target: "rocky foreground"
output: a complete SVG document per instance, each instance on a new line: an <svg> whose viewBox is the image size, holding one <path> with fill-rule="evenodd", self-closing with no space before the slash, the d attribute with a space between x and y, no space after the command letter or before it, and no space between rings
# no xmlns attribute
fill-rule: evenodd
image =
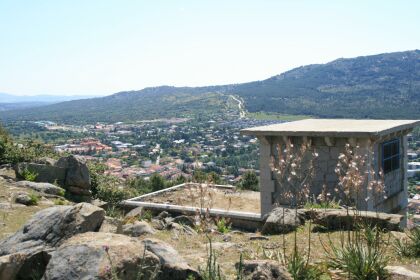
<svg viewBox="0 0 420 280"><path fill-rule="evenodd" d="M193 217L162 212L153 215L141 208L134 209L123 216L113 217L106 216L106 211L100 207L89 203L75 204L62 198L62 188L48 182L31 182L17 179L12 168L0 168L0 240L0 279L182 279L203 279L204 271L209 259L209 240L212 240L212 248L217 258L217 262L227 279L235 279L241 254L243 258L241 265L244 279L293 279L278 257L282 249L283 236L287 244L286 253L290 254L295 232L298 239L298 249L307 252L309 229L313 232L310 238L312 243L311 260L315 263L324 257L324 251L319 241L329 238L334 241L339 240L343 227L351 230L355 223L355 219L360 217L390 232L390 238L399 238L404 235L401 231L402 216L362 212L356 217L341 209L301 209L297 211L290 209L276 208L265 218L262 227L255 232L249 232L234 228L222 233L213 223L204 231L197 228L197 222ZM389 251L391 259L389 269L393 279L420 279L418 264L416 260L400 260ZM31 197L35 193L39 198L38 204L31 204ZM308 221L312 222L312 227L308 227Z"/></svg>

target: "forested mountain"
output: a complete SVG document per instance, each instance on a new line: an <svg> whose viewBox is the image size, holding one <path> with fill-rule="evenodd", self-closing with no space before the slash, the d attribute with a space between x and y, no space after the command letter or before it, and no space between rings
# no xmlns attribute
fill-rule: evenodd
<svg viewBox="0 0 420 280"><path fill-rule="evenodd" d="M2 112L0 116L3 120L51 120L68 122L125 121L169 117L199 116L211 112L223 113L229 95L240 97L244 100L246 110L250 112L269 112L285 114L311 115L320 117L355 118L387 118L420 119L420 50L391 53L345 59L338 59L328 63L300 67L262 81L231 85L202 87L172 87L166 86L144 89L139 91L121 92L110 96L65 102L31 109Z"/></svg>

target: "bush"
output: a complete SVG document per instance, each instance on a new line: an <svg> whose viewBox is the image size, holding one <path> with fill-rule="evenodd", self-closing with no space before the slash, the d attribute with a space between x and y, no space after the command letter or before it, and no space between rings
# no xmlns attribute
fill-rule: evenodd
<svg viewBox="0 0 420 280"><path fill-rule="evenodd" d="M0 124L0 164L15 164L21 162L29 162L41 157L52 157L56 156L53 150L40 143L29 141L23 144L19 144L15 143L8 133Z"/></svg>
<svg viewBox="0 0 420 280"><path fill-rule="evenodd" d="M388 262L388 259L385 255L386 243L382 236L382 232L376 227L362 226L352 235L349 234L347 242L336 246L330 241L330 250L327 250L327 255L328 259L327 264L330 268L338 269L346 273L351 280L367 280L386 279L387 275L385 268Z"/></svg>
<svg viewBox="0 0 420 280"><path fill-rule="evenodd" d="M138 192L139 195L146 194L152 192L152 189L150 185L150 182L145 180L141 177L136 177L138 178L131 178L127 180L125 184L126 184L127 187L134 189Z"/></svg>
<svg viewBox="0 0 420 280"><path fill-rule="evenodd" d="M309 209L338 209L340 208L340 204L333 199L334 200L328 201L316 202L306 202L304 206L304 208Z"/></svg>
<svg viewBox="0 0 420 280"><path fill-rule="evenodd" d="M217 228L217 230L221 233L225 234L231 231L231 226L228 220L223 217L219 219L217 219L215 224Z"/></svg>
<svg viewBox="0 0 420 280"><path fill-rule="evenodd" d="M91 181L91 187L92 197L96 198L97 196L100 177L104 175L104 173L107 168L104 164L89 161L87 165L89 170Z"/></svg>
<svg viewBox="0 0 420 280"><path fill-rule="evenodd" d="M40 197L37 195L33 193L31 193L30 195L29 193L30 200L29 205L38 205L38 204Z"/></svg>
<svg viewBox="0 0 420 280"><path fill-rule="evenodd" d="M38 176L38 173L30 171L31 170L25 169L22 171L22 175L25 180L28 181L34 182Z"/></svg>
<svg viewBox="0 0 420 280"><path fill-rule="evenodd" d="M153 192L156 191L160 190L165 189L168 185L166 181L160 174L156 173L154 173L150 178L149 180L151 189Z"/></svg>
<svg viewBox="0 0 420 280"><path fill-rule="evenodd" d="M287 269L288 271L292 276L294 280L315 280L320 279L320 278L323 273L323 272L318 269L314 266L312 266L308 264L306 259L305 258L298 250L294 250L294 251L287 263Z"/></svg>
<svg viewBox="0 0 420 280"><path fill-rule="evenodd" d="M54 205L67 205L70 203L66 200L61 198L58 198L54 200Z"/></svg>
<svg viewBox="0 0 420 280"><path fill-rule="evenodd" d="M397 254L402 257L415 258L419 258L420 256L420 228L416 227L406 234L408 239L404 241L402 240L396 240L394 246L395 249Z"/></svg>
<svg viewBox="0 0 420 280"><path fill-rule="evenodd" d="M59 191L58 194L60 196L65 197L66 195L66 191L63 189Z"/></svg>
<svg viewBox="0 0 420 280"><path fill-rule="evenodd" d="M245 172L239 184L239 188L245 190L259 191L259 181L257 176L255 172L253 171L249 171Z"/></svg>
<svg viewBox="0 0 420 280"><path fill-rule="evenodd" d="M119 178L112 176L103 176L100 178L100 182L98 186L97 193L96 197L101 200L109 203L115 205L119 203L123 200L129 198L133 193L128 189L123 187L119 181Z"/></svg>

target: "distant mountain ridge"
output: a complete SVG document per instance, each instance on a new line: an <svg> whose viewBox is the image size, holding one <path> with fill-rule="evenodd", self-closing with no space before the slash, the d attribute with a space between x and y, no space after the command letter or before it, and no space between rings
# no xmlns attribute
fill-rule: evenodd
<svg viewBox="0 0 420 280"><path fill-rule="evenodd" d="M96 97L98 96L92 95L83 96L81 95L72 95L68 96L62 95L35 95L31 96L25 95L15 95L4 93L0 93L0 103L28 103L32 102L43 103L49 104L47 103L55 103L74 100L90 98Z"/></svg>
<svg viewBox="0 0 420 280"><path fill-rule="evenodd" d="M105 121L109 122L137 120L164 117L196 117L210 112L223 114L229 95L234 95L243 99L247 111L307 115L335 118L382 118L420 119L420 50L390 53L352 58L341 58L325 64L316 64L299 67L264 80L240 84L200 87L173 87L167 86L148 88L137 91L120 92L110 96L90 99L70 101L26 110L16 110L0 113L0 118L6 121L21 120L37 120L41 119L68 122L88 122Z"/></svg>

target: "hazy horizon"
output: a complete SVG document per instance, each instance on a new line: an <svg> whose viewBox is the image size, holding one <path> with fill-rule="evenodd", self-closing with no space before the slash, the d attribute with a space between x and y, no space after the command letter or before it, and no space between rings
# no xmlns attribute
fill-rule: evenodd
<svg viewBox="0 0 420 280"><path fill-rule="evenodd" d="M418 49L420 45L420 37L414 36L420 23L417 12L420 8L420 3L415 1L398 2L390 1L345 1L337 3L301 1L267 1L263 3L255 1L207 1L203 2L187 1L146 3L141 1L116 2L112 1L84 1L58 2L50 0L31 2L1 1L0 6L0 62L0 92L15 95L108 95L119 91L140 90L146 87L167 85L174 86L203 86L239 83L265 79L303 65L325 63L336 59Z"/></svg>

